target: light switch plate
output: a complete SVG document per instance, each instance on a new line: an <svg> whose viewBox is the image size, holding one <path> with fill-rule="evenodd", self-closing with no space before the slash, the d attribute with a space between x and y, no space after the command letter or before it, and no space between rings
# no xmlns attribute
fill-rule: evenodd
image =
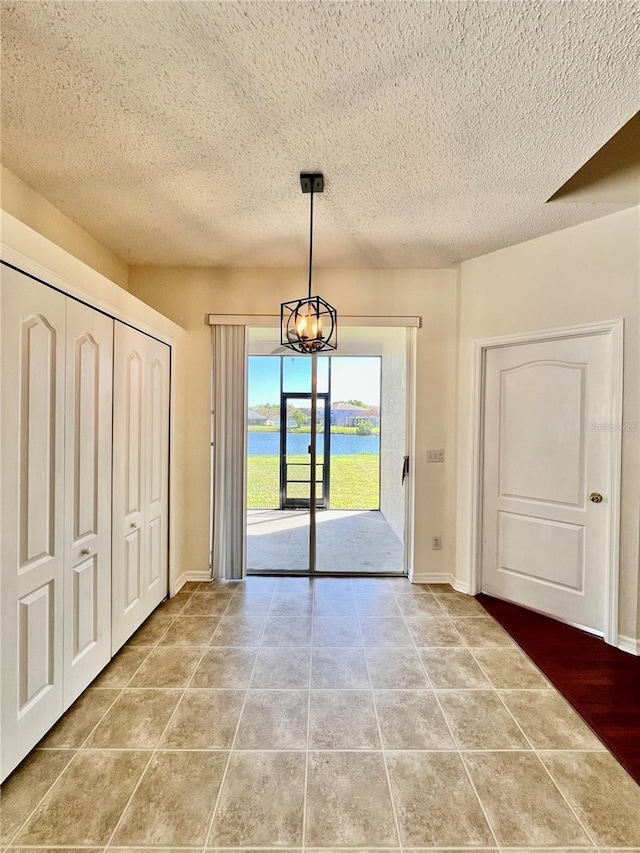
<svg viewBox="0 0 640 853"><path fill-rule="evenodd" d="M427 451L427 462L444 462L444 449L433 449Z"/></svg>

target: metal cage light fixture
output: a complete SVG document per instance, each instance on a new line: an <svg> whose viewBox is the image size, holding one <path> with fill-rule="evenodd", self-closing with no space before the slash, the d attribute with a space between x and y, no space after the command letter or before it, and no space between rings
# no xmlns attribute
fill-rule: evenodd
<svg viewBox="0 0 640 853"><path fill-rule="evenodd" d="M313 204L314 194L323 192L324 182L322 173L300 173L302 193L310 194L310 218L308 296L303 298L281 303L281 345L300 353L311 355L328 350L337 350L337 310L320 296L312 296L313 234Z"/></svg>

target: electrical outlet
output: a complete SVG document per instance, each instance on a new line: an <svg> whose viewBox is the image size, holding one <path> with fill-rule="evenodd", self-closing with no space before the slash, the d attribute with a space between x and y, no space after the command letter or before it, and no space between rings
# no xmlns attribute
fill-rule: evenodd
<svg viewBox="0 0 640 853"><path fill-rule="evenodd" d="M444 449L433 449L427 451L427 462L432 463L444 462Z"/></svg>
<svg viewBox="0 0 640 853"><path fill-rule="evenodd" d="M441 550L442 546L442 540L440 536L434 536L432 539L432 549L435 550Z"/></svg>

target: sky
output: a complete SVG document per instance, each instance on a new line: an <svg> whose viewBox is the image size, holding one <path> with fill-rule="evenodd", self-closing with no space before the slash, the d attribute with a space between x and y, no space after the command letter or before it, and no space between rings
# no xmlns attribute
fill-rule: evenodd
<svg viewBox="0 0 640 853"><path fill-rule="evenodd" d="M332 392L331 397L333 402L354 399L358 399L372 406L380 406L380 357L332 357ZM258 357L249 357L248 403L250 407L263 404L280 402L280 357ZM311 358L284 356L285 391L310 391L311 383ZM327 391L328 358L318 357L318 391Z"/></svg>

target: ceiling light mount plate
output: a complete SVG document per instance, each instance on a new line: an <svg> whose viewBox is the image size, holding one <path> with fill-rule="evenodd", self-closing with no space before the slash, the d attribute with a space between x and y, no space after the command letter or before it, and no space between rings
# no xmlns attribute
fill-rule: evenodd
<svg viewBox="0 0 640 853"><path fill-rule="evenodd" d="M324 179L322 173L300 172L300 178L301 188L303 193L322 193L324 189Z"/></svg>

